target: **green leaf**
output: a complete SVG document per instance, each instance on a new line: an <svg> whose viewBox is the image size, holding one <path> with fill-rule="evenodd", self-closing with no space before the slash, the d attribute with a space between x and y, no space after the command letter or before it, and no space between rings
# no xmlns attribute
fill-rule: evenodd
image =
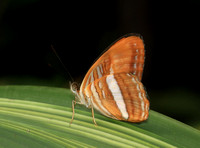
<svg viewBox="0 0 200 148"><path fill-rule="evenodd" d="M49 147L125 147L189 147L196 148L200 147L200 131L193 128L180 122L170 118L151 110L149 118L147 121L140 123L131 123L114 120L106 117L96 112L95 113L95 118L98 126L95 126L92 121L91 110L86 108L85 106L77 105L75 107L75 118L71 126L69 125L72 115L72 111L71 104L74 97L68 89L50 87L32 86L0 86L0 147L12 148L15 147Z"/></svg>

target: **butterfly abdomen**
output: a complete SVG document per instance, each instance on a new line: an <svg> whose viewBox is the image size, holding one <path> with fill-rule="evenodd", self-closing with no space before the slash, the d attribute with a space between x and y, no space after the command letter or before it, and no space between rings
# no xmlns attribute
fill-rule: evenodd
<svg viewBox="0 0 200 148"><path fill-rule="evenodd" d="M115 73L117 74L112 74L104 76L100 79L98 79L91 83L85 88L84 92L86 97L91 100L94 107L97 110L104 115L114 119L123 120L131 122L139 122L148 119L149 102L146 97L146 93L141 82L139 81L137 77L131 74L125 73Z"/></svg>

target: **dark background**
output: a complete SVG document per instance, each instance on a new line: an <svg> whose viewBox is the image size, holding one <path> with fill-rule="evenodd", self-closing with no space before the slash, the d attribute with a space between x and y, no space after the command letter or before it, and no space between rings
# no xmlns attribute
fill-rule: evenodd
<svg viewBox="0 0 200 148"><path fill-rule="evenodd" d="M0 85L7 85L11 84L16 85L24 84L29 85L38 85L62 87L67 87L70 79L68 71L74 79L80 82L94 61L104 50L110 44L118 38L127 33L138 33L142 35L145 43L146 55L145 67L142 81L146 87L149 95L152 109L177 119L198 128L200 127L200 113L199 109L200 103L199 82L200 84L199 59L199 40L200 26L199 15L200 2L196 0L184 1L149 1L145 0L85 1L38 0L32 0L28 1L22 0L0 0ZM65 71L54 54L51 49L51 45L53 45L63 62L68 72Z"/></svg>

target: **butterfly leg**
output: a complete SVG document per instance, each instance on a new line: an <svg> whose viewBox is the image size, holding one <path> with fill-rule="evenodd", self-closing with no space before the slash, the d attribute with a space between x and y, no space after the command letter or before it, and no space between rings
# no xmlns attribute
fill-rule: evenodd
<svg viewBox="0 0 200 148"><path fill-rule="evenodd" d="M97 126L97 124L95 120L94 113L94 111L93 104L91 105L92 113L93 121L96 126Z"/></svg>
<svg viewBox="0 0 200 148"><path fill-rule="evenodd" d="M75 111L75 107L76 101L74 100L72 100L72 111L73 109L72 118L70 122L70 126L72 124L74 117Z"/></svg>

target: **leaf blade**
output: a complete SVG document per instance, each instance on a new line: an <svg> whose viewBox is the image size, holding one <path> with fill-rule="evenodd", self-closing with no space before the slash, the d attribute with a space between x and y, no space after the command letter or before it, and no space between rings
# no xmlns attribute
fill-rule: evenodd
<svg viewBox="0 0 200 148"><path fill-rule="evenodd" d="M140 124L123 122L107 118L95 112L95 118L98 124L96 128L92 122L91 112L83 106L76 106L75 111L76 111L75 118L70 128L69 124L72 115L71 102L74 98L74 97L69 90L61 88L46 87L38 86L0 86L0 128L5 134L8 129L11 131L12 127L7 127L3 126L3 123L21 125L25 129L29 127L32 130L36 132L32 138L36 136L40 137L46 137L47 141L40 141L44 145L48 145L49 142L55 143L55 147L62 147L66 146L71 147L75 146L78 147L82 146L89 147L121 147L194 147L199 147L200 132L195 129L177 121L153 111L150 111L150 116L147 122L139 123ZM18 139L13 139L12 143L22 144L17 141L14 141ZM21 126L19 126L13 131L16 135L16 130ZM46 131L40 134L37 131ZM29 136L30 132L24 133ZM30 141L23 144L26 146ZM19 135L23 133L19 131ZM8 140L4 140L5 144ZM9 137L9 131L7 135ZM187 141L184 139L187 138Z"/></svg>

